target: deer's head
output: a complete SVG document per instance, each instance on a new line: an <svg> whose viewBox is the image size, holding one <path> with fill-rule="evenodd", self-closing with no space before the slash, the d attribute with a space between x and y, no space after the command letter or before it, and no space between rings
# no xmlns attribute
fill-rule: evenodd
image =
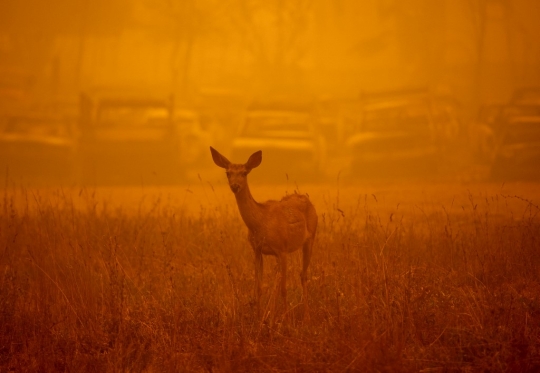
<svg viewBox="0 0 540 373"><path fill-rule="evenodd" d="M262 160L262 151L259 150L251 155L245 164L234 164L212 147L210 147L211 152L214 163L219 167L224 168L228 179L229 185L233 193L237 193L244 189L247 185L247 176L252 169L258 167Z"/></svg>

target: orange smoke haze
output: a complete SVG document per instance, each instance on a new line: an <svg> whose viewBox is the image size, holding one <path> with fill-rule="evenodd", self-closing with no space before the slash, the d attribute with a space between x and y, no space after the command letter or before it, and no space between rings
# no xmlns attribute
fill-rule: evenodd
<svg viewBox="0 0 540 373"><path fill-rule="evenodd" d="M354 175L355 145L348 140L362 131L363 122L365 105L376 92L380 102L394 101L395 91L424 91L432 97L443 98L455 124L453 129L438 129L426 137L440 137L442 132L457 132L445 145L468 149L458 154L444 154L450 169L462 169L463 164L480 163L488 176L494 150L481 147L497 135L476 123L479 110L486 105L507 103L516 89L540 84L539 3L531 0L501 1L467 0L434 2L427 0L399 1L261 0L204 1L184 0L76 0L25 0L2 2L0 13L0 110L4 147L0 166L22 181L37 177L39 173L72 182L116 182L115 177L104 177L105 172L121 173L124 167L100 167L99 163L115 163L118 156L148 164L127 176L152 182L175 181L192 178L203 166L208 168L208 144L232 153L234 141L253 102L264 100L283 103L300 100L309 103L316 133L327 141L317 152L326 162L321 173L333 177L337 168ZM85 128L97 128L103 99L169 100L171 111L165 133L175 133L175 140L162 144L143 145L142 138L160 136L157 131L133 134L119 128L114 135L94 132L85 138ZM397 140L374 146L388 152L403 140ZM95 139L110 136L126 141L105 145ZM171 169L156 165L172 155ZM33 145L34 156L16 148ZM36 167L35 158L45 163ZM143 110L138 114L154 118ZM48 130L33 130L42 125Z"/></svg>

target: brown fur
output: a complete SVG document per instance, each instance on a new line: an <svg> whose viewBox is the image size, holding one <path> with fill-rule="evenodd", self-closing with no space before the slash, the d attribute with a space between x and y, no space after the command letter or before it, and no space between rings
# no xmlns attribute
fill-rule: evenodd
<svg viewBox="0 0 540 373"><path fill-rule="evenodd" d="M262 203L256 202L250 192L247 180L247 176L251 170L259 165L262 160L262 151L255 152L245 164L233 164L211 147L212 156L216 165L226 169L230 187L235 195L241 216L248 229L248 238L255 254L256 286L257 305L260 313L260 302L263 267L263 254L276 256L281 268L281 292L286 307L286 254L303 248L303 266L301 274L305 310L307 313L307 271L312 253L312 248L316 233L318 218L314 207L307 196L298 194L289 195L284 197L279 201L272 200Z"/></svg>

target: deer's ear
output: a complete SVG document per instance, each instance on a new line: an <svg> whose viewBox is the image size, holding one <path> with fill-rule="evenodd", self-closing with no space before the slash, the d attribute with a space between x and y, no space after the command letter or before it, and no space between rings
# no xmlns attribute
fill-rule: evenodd
<svg viewBox="0 0 540 373"><path fill-rule="evenodd" d="M252 154L245 165L246 169L249 171L254 168L258 167L261 164L262 160L262 151L260 150Z"/></svg>
<svg viewBox="0 0 540 373"><path fill-rule="evenodd" d="M210 147L211 152L214 163L219 167L227 169L230 164L230 161L222 155L216 150L214 148Z"/></svg>

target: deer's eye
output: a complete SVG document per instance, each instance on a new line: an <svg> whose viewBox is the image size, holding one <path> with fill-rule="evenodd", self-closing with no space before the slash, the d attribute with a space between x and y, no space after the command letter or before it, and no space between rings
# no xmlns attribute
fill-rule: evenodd
<svg viewBox="0 0 540 373"><path fill-rule="evenodd" d="M226 176L229 178L231 174L228 170L226 173Z"/></svg>
<svg viewBox="0 0 540 373"><path fill-rule="evenodd" d="M245 176L244 177L248 175L248 172L247 171L243 171L241 174L243 175L241 176Z"/></svg>

